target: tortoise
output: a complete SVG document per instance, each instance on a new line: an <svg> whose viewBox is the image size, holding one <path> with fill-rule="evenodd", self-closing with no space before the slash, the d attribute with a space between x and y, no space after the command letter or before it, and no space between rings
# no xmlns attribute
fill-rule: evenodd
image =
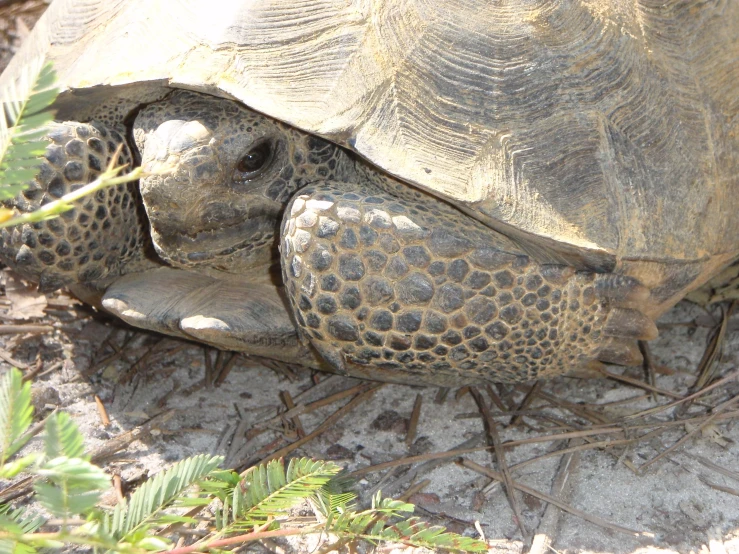
<svg viewBox="0 0 739 554"><path fill-rule="evenodd" d="M54 61L62 89L42 171L13 205L25 212L94 178L122 143L119 163L140 163L149 174L138 184L101 191L58 219L2 233L2 261L47 291L62 286L133 325L278 360L372 379L419 384L449 385L490 381L513 382L551 376L598 374L603 362L632 365L642 361L636 342L657 337L656 318L739 257L739 22L739 3L728 0L650 1L582 0L492 2L385 0L364 3L329 0L234 2L230 0L55 0L0 80L3 87L18 79L25 65L42 58Z"/></svg>

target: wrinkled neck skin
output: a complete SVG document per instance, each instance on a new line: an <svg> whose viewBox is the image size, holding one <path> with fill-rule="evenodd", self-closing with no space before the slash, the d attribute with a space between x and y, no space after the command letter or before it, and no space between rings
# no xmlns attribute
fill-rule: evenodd
<svg viewBox="0 0 739 554"><path fill-rule="evenodd" d="M158 257L171 266L224 278L275 283L274 275L279 275L278 243L280 222L287 202L297 190L319 180L351 181L355 178L354 164L348 154L331 143L298 131L246 108L235 102L179 90L167 98L143 109L135 120L133 135L141 157L142 168L150 175L141 181L140 190L148 218L153 245Z"/></svg>

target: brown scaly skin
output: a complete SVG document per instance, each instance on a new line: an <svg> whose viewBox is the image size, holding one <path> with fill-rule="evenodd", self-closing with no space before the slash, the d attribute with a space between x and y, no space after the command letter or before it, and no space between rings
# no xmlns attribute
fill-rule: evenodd
<svg viewBox="0 0 739 554"><path fill-rule="evenodd" d="M364 171L361 186L327 182L305 187L290 204L283 226L282 254L285 282L302 332L328 361L342 372L382 373L386 379L408 382L427 380L439 384L492 381L514 382L568 373L597 359L627 363L635 355L627 338L650 338L657 334L653 323L631 307L649 293L635 280L612 275L578 274L567 266L539 265L501 235L439 201L371 171Z"/></svg>
<svg viewBox="0 0 739 554"><path fill-rule="evenodd" d="M353 159L340 148L251 111L232 101L181 91L141 110L132 129L145 171L158 172L142 180L140 189L158 262L226 280L268 283L268 267L280 261L290 307L302 335L337 371L382 380L449 385L480 381L519 381L597 367L595 360L629 364L640 360L633 340L656 337L656 327L636 308L650 293L634 279L608 274L577 273L567 266L540 265L508 238L440 200L386 176ZM78 270L70 253L46 267L40 250L27 254L29 239L38 241L44 228L4 238L3 259L30 258L27 274L56 285L74 282L93 284L126 272L143 253L142 228L130 195L122 214L114 191L111 198L91 198L83 210L101 214L95 230L101 236L93 246L88 238L70 245L70 252L98 251L102 239L110 256L95 260L94 270ZM49 173L56 166L82 160L68 145L81 126L69 123L62 127L69 160L59 162L49 153L35 196L52 196ZM82 222L70 217L57 224L68 242ZM187 302L179 305L179 326L189 315ZM79 173L91 180L95 173L88 166ZM164 330L177 328L178 321L167 321ZM217 345L217 332L210 339Z"/></svg>
<svg viewBox="0 0 739 554"><path fill-rule="evenodd" d="M105 281L108 276L117 277L132 260L140 256L145 241L141 210L137 209L138 195L134 184L123 184L101 190L83 200L73 209L63 213L59 218L0 231L0 258L20 274L39 283L41 291L52 291L63 286L75 283L95 283ZM23 212L30 212L91 182L106 168L119 145L124 145L116 164L130 166L132 159L130 151L119 133L98 123L83 124L68 122L52 124L48 136L51 142L45 154L45 162L36 178L22 194L6 204Z"/></svg>

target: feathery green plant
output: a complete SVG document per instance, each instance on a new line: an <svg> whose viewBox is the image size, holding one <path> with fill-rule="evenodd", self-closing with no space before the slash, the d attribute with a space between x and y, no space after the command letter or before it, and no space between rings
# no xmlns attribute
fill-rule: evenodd
<svg viewBox="0 0 739 554"><path fill-rule="evenodd" d="M373 543L386 542L401 542L408 545L436 550L441 549L466 552L486 552L488 548L484 541L447 532L444 526L433 526L417 517L405 518L404 514L414 512L414 505L389 498L382 498L380 492L373 498L371 509L357 512L347 512L335 517L332 513L325 527L326 531L346 539L365 540Z"/></svg>
<svg viewBox="0 0 739 554"><path fill-rule="evenodd" d="M49 141L45 138L46 130L45 126L53 119L54 113L49 108L59 94L55 86L55 74L50 63L44 64L43 58L39 58L25 67L17 82L12 82L7 89L0 91L0 100L4 106L0 113L0 185L0 200L12 199L26 187L26 183L34 178L39 167L42 162L41 157L44 153Z"/></svg>
<svg viewBox="0 0 739 554"><path fill-rule="evenodd" d="M412 504L376 496L368 510L354 511L355 494L351 489L351 481L341 474L341 468L332 462L295 458L286 463L281 459L255 466L243 474L217 469L223 457L199 455L178 462L144 482L128 499L109 509L99 506L99 497L110 487L109 479L103 470L90 462L77 426L66 413L54 413L46 419L42 453L25 455L16 462L8 460L27 440L32 418L29 383L23 384L21 372L14 368L0 379L0 418L5 457L0 469L0 477L9 478L25 472L33 478L36 498L50 513L64 522L58 531L39 532L47 524L43 519L20 510L0 505L0 554L34 554L41 549L58 549L68 545L81 545L94 548L96 552L115 552L127 554L168 551L172 554L209 551L221 551L222 547L278 536L327 533L345 542L363 540L375 543L391 541L436 549L471 552L485 552L488 546L480 540L445 532L444 527L432 526L415 517L406 517L414 508ZM171 549L171 538L157 535L158 529L174 524L186 530L208 521L208 535L193 545ZM314 507L315 519L294 518L290 511L303 504ZM199 518L182 514L182 509L195 507L203 510Z"/></svg>
<svg viewBox="0 0 739 554"><path fill-rule="evenodd" d="M56 76L51 64L39 58L26 66L17 80L0 92L0 203L18 195L36 175L49 142L46 136L48 123L54 119L54 111L49 108L60 93L55 86ZM120 176L123 167L115 167L112 161L110 166L92 182L56 200L45 204L36 211L13 217L13 211L0 205L0 229L25 223L34 223L55 217L73 208L73 202L102 188L133 181L139 179L143 173L140 167Z"/></svg>
<svg viewBox="0 0 739 554"><path fill-rule="evenodd" d="M0 465L4 465L6 461L28 441L30 437L23 435L32 422L32 413L30 383L23 383L21 374L17 371L11 371L4 375L0 387Z"/></svg>
<svg viewBox="0 0 739 554"><path fill-rule="evenodd" d="M290 460L286 469L283 459L275 460L250 468L243 476L231 495L231 507L230 522L228 515L224 514L222 533L228 534L263 525L270 520L286 514L292 508L313 496L330 482L342 470L338 465L328 462L302 458Z"/></svg>
<svg viewBox="0 0 739 554"><path fill-rule="evenodd" d="M119 503L111 514L102 516L103 530L118 541L129 542L137 535L148 532L154 526L176 522L185 523L196 522L191 518L166 517L161 511L171 506L204 504L200 502L187 502L183 496L183 492L194 483L210 475L224 459L220 456L198 455L178 462L145 482L131 495L130 500ZM206 504L211 500L207 499Z"/></svg>

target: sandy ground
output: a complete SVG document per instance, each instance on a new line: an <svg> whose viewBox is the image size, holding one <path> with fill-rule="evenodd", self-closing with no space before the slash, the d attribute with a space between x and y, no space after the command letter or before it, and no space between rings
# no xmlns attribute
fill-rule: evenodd
<svg viewBox="0 0 739 554"><path fill-rule="evenodd" d="M35 405L40 416L57 406L69 412L81 427L91 448L100 447L124 431L134 429L151 418L174 410L171 418L104 465L130 485L181 458L202 452L224 454L230 467L245 467L298 440L295 423L272 419L286 408L280 392L287 391L298 406L307 404L362 384L346 378L267 369L239 356L224 381L216 387L217 372L224 360L198 345L111 325L62 294L53 296L49 303L6 276L6 295L0 298L0 317L4 322L1 371L14 361L32 370ZM571 507L609 522L605 527L557 510L543 519L547 504L529 495L517 493L522 523L528 534L547 534L556 552L739 552L739 424L731 407L728 419L717 418L702 430L695 427L705 419L663 428L663 432L632 444L583 450L569 465L564 494L555 486L555 494ZM649 423L653 426L619 431L625 416L671 401L660 393L655 400L641 389L611 379L581 380L563 378L543 383L518 424L491 401L490 391L506 410L519 408L531 386L496 386L480 392L495 419L509 467L582 442L578 439L553 440L551 434L605 428L612 431L588 435L586 441L622 441L659 428L656 423L701 416L739 392L737 380L727 382L679 415L674 408L630 423ZM287 454L333 459L351 471L402 458L485 444L486 434L480 411L470 392L450 390L442 402L437 389L385 384L317 437ZM491 450L449 457L433 467L422 462L359 475L358 486L365 501L379 487L384 494L401 495L417 482L429 481L413 498L421 514L456 531L476 536L475 521L490 541L492 552L528 552L502 486L456 462L463 458L491 469L499 469ZM656 388L681 396L686 394L706 345L711 317L702 309L686 301L667 314L661 322L661 337L650 345L656 371ZM550 495L563 458L557 454L512 470L514 481ZM739 318L731 322L717 376L735 373L739 356L739 333L731 330ZM309 434L348 401L348 397L299 417L303 431ZM692 431L696 433L681 446L641 471L636 470ZM419 397L422 405L414 438L409 439L409 418ZM50 333L26 334L10 325L52 325ZM643 370L611 367L611 371L643 380ZM95 401L97 394L112 422L105 427ZM543 440L520 445L507 443L543 436ZM640 532L638 536L616 531L614 525ZM292 551L309 551L307 544L293 545ZM252 438L257 423L268 430Z"/></svg>

